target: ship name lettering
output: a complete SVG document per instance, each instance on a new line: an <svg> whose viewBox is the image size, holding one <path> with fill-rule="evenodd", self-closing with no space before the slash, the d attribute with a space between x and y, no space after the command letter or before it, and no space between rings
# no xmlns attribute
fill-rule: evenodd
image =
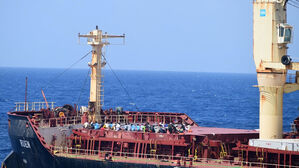
<svg viewBox="0 0 299 168"><path fill-rule="evenodd" d="M28 149L31 148L29 141L24 140L20 140L20 143L21 147L28 148Z"/></svg>

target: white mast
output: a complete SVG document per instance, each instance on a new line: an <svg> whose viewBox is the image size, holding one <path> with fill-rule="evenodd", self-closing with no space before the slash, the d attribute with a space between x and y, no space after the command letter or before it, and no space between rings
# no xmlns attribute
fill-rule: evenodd
<svg viewBox="0 0 299 168"><path fill-rule="evenodd" d="M91 74L90 91L89 110L92 116L93 116L92 121L99 120L94 118L96 117L94 116L100 116L100 112L102 108L104 99L104 92L102 76L102 67L104 67L105 63L106 62L102 60L102 49L105 45L109 45L111 43L107 42L108 37L109 38L123 38L126 36L124 35L109 35L106 33L103 34L102 32L103 31L98 29L98 26L96 26L96 29L85 35L80 35L80 33L78 38L83 37L87 38L88 44L92 46L92 60L90 64L89 65L91 69ZM102 40L105 39L105 41Z"/></svg>

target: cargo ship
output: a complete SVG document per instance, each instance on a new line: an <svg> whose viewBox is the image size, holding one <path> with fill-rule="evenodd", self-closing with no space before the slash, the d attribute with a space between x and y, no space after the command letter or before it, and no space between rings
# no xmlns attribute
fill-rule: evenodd
<svg viewBox="0 0 299 168"><path fill-rule="evenodd" d="M92 48L92 61L88 64L91 70L90 95L88 107L67 104L57 108L53 102L48 102L43 94L45 102L17 102L14 111L8 112L8 131L11 142L12 150L2 163L2 168L56 168L109 167L232 167L299 167L299 117L295 119L292 125L293 131L285 134L282 130L282 110L283 94L299 90L299 63L293 62L287 54L287 44L292 41L293 28L286 23L286 8L287 0L253 0L254 15L253 37L254 43L254 58L257 71L258 86L260 93L260 130L252 130L205 127L200 126L184 113L156 112L127 111L119 107L108 109L103 109L103 81L102 68L107 63L102 50L104 46L109 45L108 38L125 38L125 35L108 35L97 28L86 35L79 34L79 38L87 38L87 42ZM286 81L288 70L296 71L294 82Z"/></svg>

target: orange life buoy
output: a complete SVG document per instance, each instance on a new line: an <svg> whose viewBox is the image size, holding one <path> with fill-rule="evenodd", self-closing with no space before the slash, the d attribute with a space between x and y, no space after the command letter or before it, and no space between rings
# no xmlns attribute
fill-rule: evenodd
<svg viewBox="0 0 299 168"><path fill-rule="evenodd" d="M59 117L62 117L60 118L64 117L65 117L65 116L64 112L59 112Z"/></svg>

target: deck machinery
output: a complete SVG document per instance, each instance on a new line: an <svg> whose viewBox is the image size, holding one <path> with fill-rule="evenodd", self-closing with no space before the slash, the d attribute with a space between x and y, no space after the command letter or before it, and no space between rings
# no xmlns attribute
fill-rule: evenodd
<svg viewBox="0 0 299 168"><path fill-rule="evenodd" d="M299 117L294 120L292 133L282 133L282 104L283 94L291 92L299 89L299 75L296 71L294 83L286 82L287 70L299 70L299 63L293 63L287 53L287 44L292 41L292 27L286 23L286 0L256 0L253 2L254 8L254 58L257 69L258 86L260 91L260 131L222 128L201 127L184 113L124 111L120 108L114 109L103 109L103 84L101 68L106 64L102 49L105 45L109 45L108 38L124 38L124 34L119 36L104 34L97 28L88 34L78 36L87 38L88 44L92 45L92 60L89 64L91 69L90 100L87 108L82 107L79 111L71 105L65 105L61 107L54 107L53 103L44 107L45 103L41 102L29 103L17 103L14 111L8 112L8 130L13 150L2 163L2 168L71 168L94 167L222 167L299 167Z"/></svg>

